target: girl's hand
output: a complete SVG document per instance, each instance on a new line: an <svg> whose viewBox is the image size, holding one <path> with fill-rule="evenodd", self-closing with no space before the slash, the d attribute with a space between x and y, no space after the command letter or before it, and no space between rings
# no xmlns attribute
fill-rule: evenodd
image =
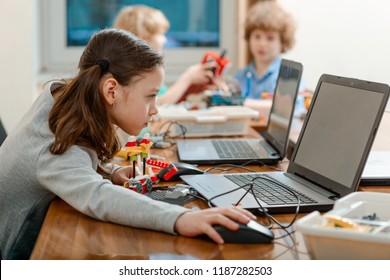
<svg viewBox="0 0 390 280"><path fill-rule="evenodd" d="M126 181L127 183L130 177L131 179L132 175L132 167L130 166L126 166L128 167L122 167L115 171L111 176L111 180L113 184L120 185L122 186Z"/></svg>
<svg viewBox="0 0 390 280"><path fill-rule="evenodd" d="M236 222L247 224L251 220L257 219L254 215L248 211L239 207L233 207L229 208L212 208L194 212L187 212L183 214L176 220L175 227L175 231L182 236L192 237L204 234L208 235L212 240L219 244L223 244L224 242L222 238L213 227L213 225L221 225L232 231L238 230L239 226Z"/></svg>

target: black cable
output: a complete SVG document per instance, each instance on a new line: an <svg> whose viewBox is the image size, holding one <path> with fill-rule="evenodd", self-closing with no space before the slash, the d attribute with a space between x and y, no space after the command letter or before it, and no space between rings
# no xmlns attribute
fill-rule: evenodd
<svg viewBox="0 0 390 280"><path fill-rule="evenodd" d="M247 162L246 162L240 166L244 166L254 163L260 163L260 165L277 171L282 171L282 170L276 167L271 166L267 165L261 160L257 159L252 159L254 160L251 160Z"/></svg>
<svg viewBox="0 0 390 280"><path fill-rule="evenodd" d="M239 199L237 203L235 203L235 206L238 206L242 200L249 192L249 191L253 190L253 182L252 184L248 184L249 186L248 191L247 189L243 196ZM241 187L243 188L246 186Z"/></svg>
<svg viewBox="0 0 390 280"><path fill-rule="evenodd" d="M168 132L168 128L165 132L162 132L164 126L171 123L171 121L165 121L165 122L161 124L158 130L157 135L162 135L163 139L165 137Z"/></svg>
<svg viewBox="0 0 390 280"><path fill-rule="evenodd" d="M164 141L168 138L170 139L174 139L182 137L183 137L183 139L187 138L185 136L187 132L187 128L183 125L179 123L176 121L165 121L160 127L158 131L159 134L162 134L163 138L163 142ZM172 126L172 125L176 125L180 128L181 132L181 134L179 134L176 136L175 137L169 136L170 130ZM167 125L168 125L167 129L163 132L162 133L163 128Z"/></svg>
<svg viewBox="0 0 390 280"><path fill-rule="evenodd" d="M265 166L268 168L278 171L282 171L281 169L271 166L267 166L263 161L256 159L254 159L246 162L240 165L234 164L222 164L211 167L205 170L205 174L206 173L212 170L217 169L224 166L230 166L233 168L225 169L220 169L224 172L227 172L233 169L242 169L246 170L250 172L258 172L258 171L248 168L244 167L255 162L262 164L261 165L261 166Z"/></svg>
<svg viewBox="0 0 390 280"><path fill-rule="evenodd" d="M268 217L274 221L280 227L284 229L292 226L297 218L298 214L299 214L300 204L300 200L298 196L294 191L275 180L265 177L256 177L252 179L252 182L253 184L255 180L260 179L266 180L270 182L274 183L288 191L290 193L294 195L297 200L297 205L293 219L287 226L282 225L277 219L267 213L262 206L257 197L252 190L252 194L260 207L267 217Z"/></svg>
<svg viewBox="0 0 390 280"><path fill-rule="evenodd" d="M267 226L270 230L273 227L272 222L271 218L270 220L270 216L271 215L267 214L267 211L261 204L258 200L256 195L255 194L253 190L253 186L251 189L251 191L252 195L255 199L260 208L262 213L264 214L268 221L269 225ZM252 181L252 187L253 185L253 179Z"/></svg>
<svg viewBox="0 0 390 280"><path fill-rule="evenodd" d="M210 198L207 201L209 207L212 208L211 201L216 198L233 192L246 187L249 186L249 190L244 190L246 191L243 196L239 199L237 203L235 203L236 206L240 203L243 198L250 192L248 191L252 191L252 195L254 194L253 191L253 183L249 183L234 189L220 194ZM266 214L266 217L269 223L266 227L270 229L272 228L272 222ZM263 208L264 212L265 214L265 210ZM260 207L262 208L261 204Z"/></svg>
<svg viewBox="0 0 390 280"><path fill-rule="evenodd" d="M211 206L211 201L218 197L231 193L245 187L250 185L251 184L246 184L243 186L239 186L239 187L229 191L222 193L210 198L210 199L207 200L208 206L211 208L213 208L212 204Z"/></svg>
<svg viewBox="0 0 390 280"><path fill-rule="evenodd" d="M205 202L206 202L208 201L204 198L200 196L196 195L192 193L190 193L188 194L199 199Z"/></svg>
<svg viewBox="0 0 390 280"><path fill-rule="evenodd" d="M224 172L231 171L229 170L236 169L243 169L252 172L256 172L255 170L248 168L245 167L240 165L232 164L220 164L222 165L217 165L209 168L204 171L206 173L212 170L220 170ZM225 169L218 169L224 166L229 166L233 168Z"/></svg>
<svg viewBox="0 0 390 280"><path fill-rule="evenodd" d="M217 195L207 200L208 206L212 209L211 201L218 197L231 193L238 190L249 186L249 189L245 192L243 196L239 198L238 202L234 204L237 206L250 191L260 208L262 213L263 212L269 223L268 228L272 228L272 221L276 223L281 229L286 229L292 226L297 218L299 213L300 205L300 200L298 196L294 191L275 180L265 177L256 177L251 180L251 182L239 187L234 189ZM267 213L268 211L263 207L255 194L253 190L254 181L262 179L276 184L286 190L294 196L297 200L297 205L294 216L291 222L286 226L282 225L278 220L271 215Z"/></svg>
<svg viewBox="0 0 390 280"><path fill-rule="evenodd" d="M265 165L261 160L257 160L251 160L244 163L240 165L234 164L222 164L215 166L209 168L204 171L207 172L211 170L215 169L219 167L225 166L229 166L234 167L229 169L223 170L226 172L230 170L238 168L246 170L252 172L258 172L252 169L246 168L245 167L245 166L250 164L254 162L257 162L261 164L261 166L265 166Z"/></svg>
<svg viewBox="0 0 390 280"><path fill-rule="evenodd" d="M229 191L220 194L210 198L207 202L210 208L212 208L211 201L216 198L233 192L245 187L249 186L249 189L245 193L238 201L236 205L247 195L250 190L257 203L260 207L265 215L269 223L266 227L272 230L272 221L279 225L280 228L287 233L278 237L274 238L275 240L282 239L289 236L293 242L293 246L287 246L283 244L282 245L287 247L287 250L281 254L284 254L290 250L294 250L297 246L297 245L292 235L295 231L290 232L286 229L292 226L295 221L299 211L300 200L296 193L291 190L285 186L284 186L278 182L268 178L262 177L257 177L252 179L252 183L249 183ZM256 179L264 179L272 182L277 184L291 193L297 198L297 206L294 217L288 226L284 226L271 215L267 214L267 212L258 200L253 190L253 184Z"/></svg>
<svg viewBox="0 0 390 280"><path fill-rule="evenodd" d="M282 235L281 235L278 237L273 238L276 240L278 239L282 239L288 236L295 242L292 237L292 234L295 233L295 230L291 232L287 231L288 230L284 228L280 228L285 231L286 231L286 234Z"/></svg>

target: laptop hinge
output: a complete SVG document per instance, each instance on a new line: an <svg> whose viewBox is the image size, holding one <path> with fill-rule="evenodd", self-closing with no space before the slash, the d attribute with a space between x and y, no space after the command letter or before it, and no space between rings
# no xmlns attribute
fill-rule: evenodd
<svg viewBox="0 0 390 280"><path fill-rule="evenodd" d="M286 176L293 180L294 180L316 192L332 200L336 200L340 198L342 196L341 195L321 185L320 185L309 179L304 176L297 173L292 174L290 173L284 173ZM308 185L307 182L311 182Z"/></svg>

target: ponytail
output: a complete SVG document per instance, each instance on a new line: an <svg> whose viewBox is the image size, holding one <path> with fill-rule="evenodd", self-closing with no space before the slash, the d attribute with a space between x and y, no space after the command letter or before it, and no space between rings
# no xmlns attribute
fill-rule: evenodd
<svg viewBox="0 0 390 280"><path fill-rule="evenodd" d="M67 84L63 85L63 92L56 101L49 115L49 126L51 130L55 135L55 140L50 150L54 154L63 154L71 145L80 145L95 150L102 162L108 162L120 148L115 132L110 122L107 107L99 92L98 86L102 70L100 66L97 64L81 72Z"/></svg>

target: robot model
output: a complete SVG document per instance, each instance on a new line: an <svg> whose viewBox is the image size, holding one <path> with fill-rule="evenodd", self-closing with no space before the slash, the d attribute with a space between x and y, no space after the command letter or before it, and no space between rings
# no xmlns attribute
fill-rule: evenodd
<svg viewBox="0 0 390 280"><path fill-rule="evenodd" d="M178 170L172 163L150 159L150 150L153 144L150 140L150 136L147 132L142 139L138 142L136 136L129 136L128 141L125 146L116 155L116 156L129 160L133 168L133 178L130 178L124 185L124 187L143 194L152 191L153 185L159 182L157 175L154 173L153 168L162 169L166 169L167 171L164 176L164 180L169 180ZM137 172L137 166L138 164L138 169L143 171L141 175L136 176Z"/></svg>

